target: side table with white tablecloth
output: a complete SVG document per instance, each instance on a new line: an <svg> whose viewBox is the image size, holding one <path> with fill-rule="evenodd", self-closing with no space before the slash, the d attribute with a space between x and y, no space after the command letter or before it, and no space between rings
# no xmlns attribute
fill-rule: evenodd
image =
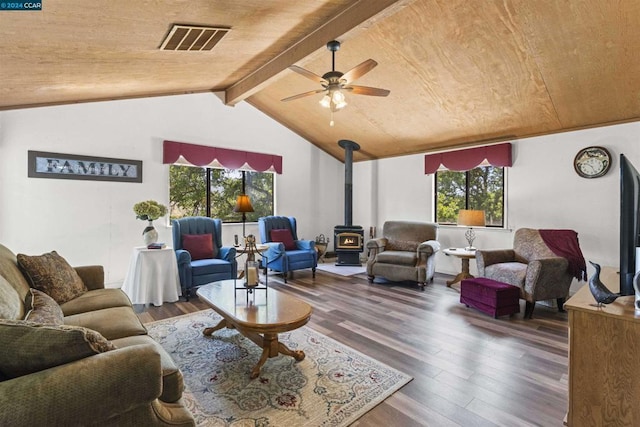
<svg viewBox="0 0 640 427"><path fill-rule="evenodd" d="M128 271L122 289L129 297L133 304L151 304L159 306L166 302L173 302L178 301L181 291L176 256L174 250L168 247L160 249L147 249L147 247L135 247L132 253Z"/></svg>

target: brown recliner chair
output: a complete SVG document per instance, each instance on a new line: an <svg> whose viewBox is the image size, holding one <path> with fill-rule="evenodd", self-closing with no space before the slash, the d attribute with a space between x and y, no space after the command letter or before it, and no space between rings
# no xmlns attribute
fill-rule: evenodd
<svg viewBox="0 0 640 427"><path fill-rule="evenodd" d="M581 279L586 278L586 268L577 240L577 233L571 230L541 230L526 228L522 228L515 231L513 249L491 250L476 250L476 262L479 276L520 287L520 297L526 301L524 318L531 318L536 301L556 299L559 311L563 311L564 300L568 295L570 286L574 277ZM554 248L558 253L558 246L572 253L562 256L557 255L541 236L541 232L546 232L555 239L556 244Z"/></svg>
<svg viewBox="0 0 640 427"><path fill-rule="evenodd" d="M383 226L383 237L369 240L366 246L368 251L367 270L368 280L371 284L376 276L381 276L393 281L402 281L407 280L417 282L422 291L427 282L432 282L435 271L435 255L441 247L437 241L438 235L438 224L432 223L405 221L386 221Z"/></svg>

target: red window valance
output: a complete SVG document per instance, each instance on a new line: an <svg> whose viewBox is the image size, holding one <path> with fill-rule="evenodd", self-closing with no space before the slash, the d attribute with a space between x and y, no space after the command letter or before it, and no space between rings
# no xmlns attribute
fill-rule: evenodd
<svg viewBox="0 0 640 427"><path fill-rule="evenodd" d="M248 170L260 172L270 171L282 174L282 156L275 155L199 145L165 140L163 147L163 164L183 164L203 167L207 166L212 167L222 167L227 169Z"/></svg>
<svg viewBox="0 0 640 427"><path fill-rule="evenodd" d="M507 167L512 166L512 148L511 143L504 143L495 145L485 146L433 154L425 155L425 174L430 174L436 172L442 166L448 170L459 171L466 171L474 168L480 165L486 160L491 166Z"/></svg>

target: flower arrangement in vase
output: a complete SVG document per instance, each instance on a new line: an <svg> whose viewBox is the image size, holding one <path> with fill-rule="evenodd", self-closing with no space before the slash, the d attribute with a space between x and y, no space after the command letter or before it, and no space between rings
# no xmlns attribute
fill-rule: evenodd
<svg viewBox="0 0 640 427"><path fill-rule="evenodd" d="M144 241L147 246L157 242L158 236L157 230L153 227L153 221L167 214L167 207L153 200L148 200L134 204L133 210L137 217L135 218L148 221L148 225L143 231L143 235Z"/></svg>

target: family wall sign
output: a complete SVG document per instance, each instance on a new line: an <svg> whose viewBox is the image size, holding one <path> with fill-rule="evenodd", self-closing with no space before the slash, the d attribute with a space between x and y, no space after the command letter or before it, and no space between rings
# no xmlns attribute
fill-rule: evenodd
<svg viewBox="0 0 640 427"><path fill-rule="evenodd" d="M28 176L36 178L87 180L129 182L142 183L142 161L113 158L95 157L68 154L32 151L28 151Z"/></svg>

